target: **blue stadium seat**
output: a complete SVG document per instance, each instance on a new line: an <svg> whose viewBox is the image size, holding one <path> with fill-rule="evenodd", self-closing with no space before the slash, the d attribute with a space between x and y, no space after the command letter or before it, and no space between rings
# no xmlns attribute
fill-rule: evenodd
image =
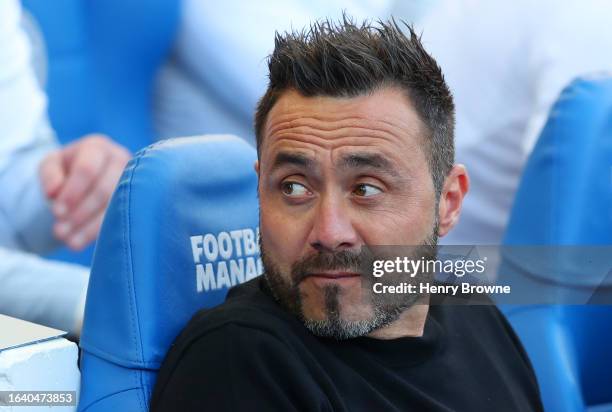
<svg viewBox="0 0 612 412"><path fill-rule="evenodd" d="M134 152L156 141L152 118L152 101L154 78L159 68L170 52L179 24L180 2L175 0L108 0L102 1L80 0L23 0L24 8L33 16L43 35L48 59L48 72L46 76L46 92L48 96L50 121L60 141L64 144L89 133L105 133ZM93 247L80 254L64 251L51 257L89 265Z"/></svg>
<svg viewBox="0 0 612 412"><path fill-rule="evenodd" d="M258 245L258 218L257 179L253 167L256 156L255 150L240 138L229 136L205 136L173 139L157 143L139 152L126 168L109 206L95 252L88 292L84 325L80 343L82 378L79 411L100 412L147 411L157 372L172 342L194 313L200 309L215 306L223 301L229 287L261 274L262 269Z"/></svg>
<svg viewBox="0 0 612 412"><path fill-rule="evenodd" d="M555 296L575 303L577 299L589 300L589 294L595 290L607 305L539 305L509 306L504 308L506 315L519 335L533 363L542 393L545 410L554 412L595 411L612 411L612 305L612 271L602 278L595 276L594 266L580 265L579 247L600 248L608 254L612 243L612 76L600 75L577 79L565 89L552 109L547 123L527 163L514 204L504 241L506 252L500 270L500 283L518 275L524 287L539 295L554 289ZM534 254L543 246L555 249L561 263L549 271L536 259L527 264L514 256L513 245L533 245ZM612 269L612 259L607 255L604 265L606 271Z"/></svg>
<svg viewBox="0 0 612 412"><path fill-rule="evenodd" d="M154 142L155 138L151 113L154 78L159 68L170 52L179 23L180 2L173 0L106 0L102 2L87 0L23 0L24 7L33 16L40 27L45 41L48 63L46 90L49 100L50 120L61 141L68 142L85 134L97 132L108 134L134 152Z"/></svg>

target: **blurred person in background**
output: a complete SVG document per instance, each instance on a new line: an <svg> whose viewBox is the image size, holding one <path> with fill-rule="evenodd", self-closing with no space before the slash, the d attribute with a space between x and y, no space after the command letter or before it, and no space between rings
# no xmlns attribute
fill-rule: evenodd
<svg viewBox="0 0 612 412"><path fill-rule="evenodd" d="M444 240L444 244L500 244L523 166L561 89L577 76L611 68L612 28L608 20L612 12L612 3L597 0L557 2L550 0L538 1L488 2L483 0L351 1L271 1L263 3L246 3L235 0L214 3L184 0L182 21L173 54L159 75L154 104L156 126L160 137L206 133L234 133L253 143L252 114L257 97L263 93L267 81L263 56L268 55L274 46L272 33L306 25L317 18L338 16L344 11L356 18L384 18L390 15L415 23L421 33L424 45L445 69L445 76L457 103L457 161L469 167L473 188L464 205L463 218L456 229ZM226 24L229 15L233 24Z"/></svg>
<svg viewBox="0 0 612 412"><path fill-rule="evenodd" d="M101 135L86 136L64 147L60 147L48 122L46 97L37 81L31 61L31 49L28 37L21 25L21 9L18 0L0 1L0 193L0 313L69 331L72 336L78 336L82 322L89 271L86 267L43 259L36 255L48 252L63 243L74 249L81 249L96 238L106 206L122 171L130 156L127 150Z"/></svg>
<svg viewBox="0 0 612 412"><path fill-rule="evenodd" d="M501 243L524 164L541 132L552 106L565 86L578 76L612 69L612 26L610 22L612 3L598 0L580 1L574 0L559 2L551 0L532 2L524 0L501 2L490 2L482 0L440 0L418 24L423 31L423 43L445 70L445 77L454 95L457 108L456 123L457 161L466 165L470 172L472 188L464 203L461 221L445 240L445 244L488 244L497 245Z"/></svg>

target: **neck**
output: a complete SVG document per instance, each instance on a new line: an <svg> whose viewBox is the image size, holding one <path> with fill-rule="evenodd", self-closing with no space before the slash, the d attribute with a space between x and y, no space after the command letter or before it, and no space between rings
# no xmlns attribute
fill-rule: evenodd
<svg viewBox="0 0 612 412"><path fill-rule="evenodd" d="M393 322L381 328L374 330L368 336L372 338L386 340L395 339L405 337L421 337L423 334L426 320L429 308L428 302L418 302L406 310Z"/></svg>

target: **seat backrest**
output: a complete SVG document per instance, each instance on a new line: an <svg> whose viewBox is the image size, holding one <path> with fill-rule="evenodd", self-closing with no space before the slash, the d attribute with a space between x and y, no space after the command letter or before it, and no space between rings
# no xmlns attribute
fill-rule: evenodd
<svg viewBox="0 0 612 412"><path fill-rule="evenodd" d="M82 378L79 411L146 411L157 372L171 343L196 311L216 305L223 301L228 288L258 275L262 271L258 245L258 218L257 179L253 167L256 156L255 150L241 139L229 136L205 136L173 139L157 143L139 152L126 168L109 206L96 247L87 299L84 325L80 342Z"/></svg>
<svg viewBox="0 0 612 412"><path fill-rule="evenodd" d="M552 109L547 123L526 165L515 200L504 241L504 257L500 270L500 282L512 278L537 295L563 296L566 302L576 302L595 291L612 305L612 261L609 254L612 248L612 75L601 74L577 79L565 89ZM533 305L507 308L505 312L522 340L532 360L541 387L546 410L561 411L584 410L585 406L612 403L612 354L609 350L612 340L612 306ZM544 247L556 260L553 266L541 255ZM521 250L522 255L513 251Z"/></svg>

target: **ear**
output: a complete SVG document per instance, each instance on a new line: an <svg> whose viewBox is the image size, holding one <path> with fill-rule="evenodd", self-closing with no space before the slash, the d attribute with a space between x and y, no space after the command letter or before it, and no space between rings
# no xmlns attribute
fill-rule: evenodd
<svg viewBox="0 0 612 412"><path fill-rule="evenodd" d="M259 162L257 159L254 163L254 170L258 176L259 178Z"/></svg>
<svg viewBox="0 0 612 412"><path fill-rule="evenodd" d="M439 222L438 235L441 237L445 236L459 221L463 199L469 188L469 178L465 166L458 164L453 166L450 172L446 177L440 198L438 211L439 217Z"/></svg>

